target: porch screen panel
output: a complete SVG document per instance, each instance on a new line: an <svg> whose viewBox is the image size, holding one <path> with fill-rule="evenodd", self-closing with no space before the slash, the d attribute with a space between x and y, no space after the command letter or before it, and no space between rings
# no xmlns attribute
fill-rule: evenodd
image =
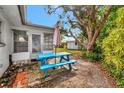
<svg viewBox="0 0 124 93"><path fill-rule="evenodd" d="M32 52L35 53L41 52L41 36L39 35L32 34Z"/></svg>
<svg viewBox="0 0 124 93"><path fill-rule="evenodd" d="M15 53L22 52L28 52L28 37L25 31L14 31L14 51Z"/></svg>
<svg viewBox="0 0 124 93"><path fill-rule="evenodd" d="M44 50L52 50L53 48L53 34L49 34L45 33L44 36Z"/></svg>
<svg viewBox="0 0 124 93"><path fill-rule="evenodd" d="M0 23L0 43L1 41L1 21Z"/></svg>

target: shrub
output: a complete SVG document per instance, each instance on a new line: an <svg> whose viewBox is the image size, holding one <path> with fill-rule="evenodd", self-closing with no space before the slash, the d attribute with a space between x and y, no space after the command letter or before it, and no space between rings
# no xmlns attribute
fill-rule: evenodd
<svg viewBox="0 0 124 93"><path fill-rule="evenodd" d="M113 76L117 78L117 84L122 86L123 88L124 86L124 29L116 29L112 30L112 31L107 38L103 40L103 45L102 45L104 57L104 61L106 65L107 64L109 68L109 69Z"/></svg>
<svg viewBox="0 0 124 93"><path fill-rule="evenodd" d="M109 68L109 69L113 76L117 78L117 84L122 86L123 88L124 84L124 73L123 75L124 71L124 29L117 29L113 30L109 36L103 41L103 47L102 45L103 49L104 59L105 64L107 64Z"/></svg>
<svg viewBox="0 0 124 93"><path fill-rule="evenodd" d="M96 53L87 53L87 55L86 56L89 61L99 61L100 59L100 55Z"/></svg>
<svg viewBox="0 0 124 93"><path fill-rule="evenodd" d="M88 53L87 53L86 49L82 49L82 56L92 62L95 61L100 61L102 58L101 52L101 48L95 45L93 51L94 52Z"/></svg>
<svg viewBox="0 0 124 93"><path fill-rule="evenodd" d="M104 39L102 47L103 49L103 53L105 57L104 58L104 62L105 60L106 64L111 64L118 70L119 69L123 69L124 67L124 29L116 29L112 31L106 39Z"/></svg>
<svg viewBox="0 0 124 93"><path fill-rule="evenodd" d="M117 78L117 84L122 86L123 88L124 86L124 20L123 22L124 18L124 7L120 8L119 8L116 13L116 17L114 21L112 22L116 24L115 25L114 28L109 29L109 36L103 40L102 46L104 58L104 63L106 64L110 71L113 76Z"/></svg>

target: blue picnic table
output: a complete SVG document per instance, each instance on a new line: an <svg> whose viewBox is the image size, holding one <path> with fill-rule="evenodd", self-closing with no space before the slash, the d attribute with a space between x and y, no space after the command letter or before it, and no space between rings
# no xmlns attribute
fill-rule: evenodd
<svg viewBox="0 0 124 93"><path fill-rule="evenodd" d="M74 60L71 60L70 57L71 53L65 52L60 52L58 53L52 53L38 54L38 58L37 59L41 61L41 63L40 70L43 71L44 71L45 75L44 73L44 77L48 77L48 69L53 68L59 67L60 66L67 65L68 63L70 72L72 68L71 64L73 64L78 61ZM50 64L48 63L48 59L52 59L53 58L60 58L60 60L59 61L52 64Z"/></svg>

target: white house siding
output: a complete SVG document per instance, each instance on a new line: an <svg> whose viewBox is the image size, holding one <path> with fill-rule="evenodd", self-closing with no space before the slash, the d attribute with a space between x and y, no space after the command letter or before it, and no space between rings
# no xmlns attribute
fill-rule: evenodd
<svg viewBox="0 0 124 93"><path fill-rule="evenodd" d="M3 41L6 45L4 47L0 47L0 66L1 64L0 69L0 78L2 75L8 67L9 65L9 53L10 55L12 51L11 50L12 39L11 36L12 38L12 33L10 29L9 23L6 19L5 17L6 17L2 11L0 9L0 21L2 22L1 27L2 37L1 35L2 39L2 43Z"/></svg>
<svg viewBox="0 0 124 93"><path fill-rule="evenodd" d="M76 46L75 41L68 41L67 44L67 49L78 49L79 48L78 43Z"/></svg>
<svg viewBox="0 0 124 93"><path fill-rule="evenodd" d="M0 47L0 78L2 75L7 69L9 65L9 55L12 54L13 58L12 57L13 61L20 60L27 60L33 57L32 52L32 34L40 34L41 36L41 49L42 51L42 47L44 43L44 41L43 37L44 33L53 33L54 31L53 29L49 29L45 28L37 27L26 26L21 24L20 17L18 11L17 6L0 6L0 21L2 22L1 27L2 37L1 35L3 43L7 44L3 47ZM28 37L28 52L16 53L18 54L14 53L14 46L13 33L12 29L20 30L25 31L27 31ZM33 56L36 58L36 55Z"/></svg>
<svg viewBox="0 0 124 93"><path fill-rule="evenodd" d="M14 53L14 49L13 51L12 60L15 61L21 60L25 60L25 58L23 58L23 55L28 56L26 58L28 59L26 60L35 59L37 58L37 53L32 53L32 34L40 35L41 37L41 52L45 53L48 52L52 52L52 50L50 51L45 51L43 50L44 42L44 33L49 33L53 34L54 30L42 28L37 27L25 26L24 25L20 27L14 27L14 26L10 28L22 31L26 31L28 36L28 52L23 53L19 52L21 53ZM29 53L29 57L28 55Z"/></svg>

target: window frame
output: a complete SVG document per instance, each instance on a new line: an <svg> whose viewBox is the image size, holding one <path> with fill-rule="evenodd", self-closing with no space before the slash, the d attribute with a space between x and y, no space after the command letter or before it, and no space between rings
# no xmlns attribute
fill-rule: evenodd
<svg viewBox="0 0 124 93"><path fill-rule="evenodd" d="M26 38L27 41L24 41L22 42L17 39L19 39L19 35L22 35L20 34L22 31L20 30L15 30L13 31L13 35L14 49L14 53L27 52L28 52L28 45L29 47L28 42L29 40L28 39L28 35L26 34L27 40ZM23 31L24 32L27 33L25 32L27 31ZM17 34L17 36L14 35ZM25 44L26 44L26 45L25 46ZM24 48L24 49L23 50L23 48Z"/></svg>
<svg viewBox="0 0 124 93"><path fill-rule="evenodd" d="M6 44L2 42L2 31L1 26L2 28L1 24L2 26L2 21L0 21L0 47L4 47Z"/></svg>
<svg viewBox="0 0 124 93"><path fill-rule="evenodd" d="M51 33L44 33L44 49L47 50L53 50L53 34ZM50 40L49 38L50 36L51 38ZM47 36L48 34L48 37Z"/></svg>

